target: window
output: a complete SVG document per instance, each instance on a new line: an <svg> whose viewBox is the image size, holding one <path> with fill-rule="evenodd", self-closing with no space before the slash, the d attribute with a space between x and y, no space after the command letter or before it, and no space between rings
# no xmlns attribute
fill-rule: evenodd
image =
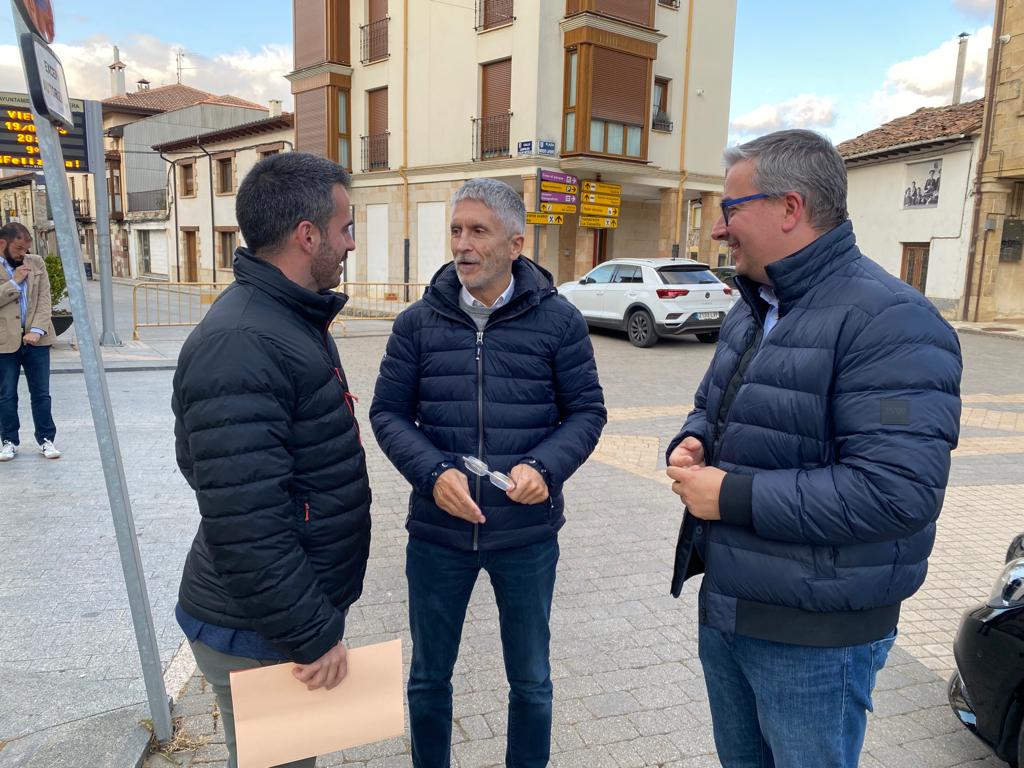
<svg viewBox="0 0 1024 768"><path fill-rule="evenodd" d="M192 197L196 196L196 189L195 168L194 161L189 161L180 165L180 189L179 194L183 197Z"/></svg>
<svg viewBox="0 0 1024 768"><path fill-rule="evenodd" d="M619 267L612 282L619 284L642 284L643 280L642 267L633 265L624 265Z"/></svg>
<svg viewBox="0 0 1024 768"><path fill-rule="evenodd" d="M476 31L484 31L510 24L514 21L513 8L513 0L477 0L476 5Z"/></svg>
<svg viewBox="0 0 1024 768"><path fill-rule="evenodd" d="M389 138L388 123L388 87L367 91L368 134L362 137L363 143L363 158L362 168L363 172L385 170L389 168L388 149Z"/></svg>
<svg viewBox="0 0 1024 768"><path fill-rule="evenodd" d="M652 92L652 129L662 131L671 132L673 127L669 114L668 101L669 85L670 81L666 78L656 77L654 80L654 84Z"/></svg>
<svg viewBox="0 0 1024 768"><path fill-rule="evenodd" d="M563 147L564 152L575 152L576 116L578 72L578 50L571 50L567 52L566 71L566 81L564 87L565 97Z"/></svg>
<svg viewBox="0 0 1024 768"><path fill-rule="evenodd" d="M387 0L368 0L368 23L360 27L361 37L361 63L366 64L382 60L388 57L389 53L388 42L388 28L389 18L387 14Z"/></svg>
<svg viewBox="0 0 1024 768"><path fill-rule="evenodd" d="M926 243L904 243L900 278L924 295L926 287L930 245Z"/></svg>
<svg viewBox="0 0 1024 768"><path fill-rule="evenodd" d="M255 148L257 154L257 158L261 160L272 155L278 154L284 150L284 142L276 142L272 143L260 145Z"/></svg>
<svg viewBox="0 0 1024 768"><path fill-rule="evenodd" d="M646 93L651 61L622 51L593 46L593 70L588 148L589 152L641 159L644 153L644 130L647 118Z"/></svg>
<svg viewBox="0 0 1024 768"><path fill-rule="evenodd" d="M229 229L224 229L218 228L217 236L218 264L218 268L231 269L233 261L233 256L237 246L237 230L233 228Z"/></svg>
<svg viewBox="0 0 1024 768"><path fill-rule="evenodd" d="M138 241L140 264L140 271L144 274L152 274L151 246L150 239L151 234L149 230L139 230L137 233Z"/></svg>
<svg viewBox="0 0 1024 768"><path fill-rule="evenodd" d="M345 168L351 170L351 133L349 127L349 91L339 89L337 97L337 110L338 114L337 125L337 162Z"/></svg>
<svg viewBox="0 0 1024 768"><path fill-rule="evenodd" d="M233 154L225 157L220 157L216 158L217 190L217 194L231 194L234 190L234 159Z"/></svg>
<svg viewBox="0 0 1024 768"><path fill-rule="evenodd" d="M614 272L617 266L613 264L606 264L598 267L593 270L584 278L587 284L594 283L610 283Z"/></svg>
<svg viewBox="0 0 1024 768"><path fill-rule="evenodd" d="M107 168L107 178L108 202L111 216L115 218L123 218L123 210L121 190L120 161L108 161Z"/></svg>
<svg viewBox="0 0 1024 768"><path fill-rule="evenodd" d="M481 116L473 120L474 136L474 160L499 158L510 156L510 106L512 59L504 60L481 65Z"/></svg>
<svg viewBox="0 0 1024 768"><path fill-rule="evenodd" d="M703 265L680 265L659 269L658 273L664 283L672 285L705 284L713 285L721 282Z"/></svg>

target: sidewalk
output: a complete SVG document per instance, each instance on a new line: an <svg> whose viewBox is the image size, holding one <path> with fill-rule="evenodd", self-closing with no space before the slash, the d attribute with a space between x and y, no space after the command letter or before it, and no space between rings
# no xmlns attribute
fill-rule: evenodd
<svg viewBox="0 0 1024 768"><path fill-rule="evenodd" d="M1000 322L979 323L958 321L951 321L952 327L960 334L974 334L1006 338L1024 342L1024 324Z"/></svg>

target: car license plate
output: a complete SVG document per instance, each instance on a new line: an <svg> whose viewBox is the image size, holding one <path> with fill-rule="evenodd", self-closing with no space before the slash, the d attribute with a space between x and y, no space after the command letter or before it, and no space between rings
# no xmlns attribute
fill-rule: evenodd
<svg viewBox="0 0 1024 768"><path fill-rule="evenodd" d="M701 312L697 314L697 320L713 320L718 319L720 313L716 312Z"/></svg>

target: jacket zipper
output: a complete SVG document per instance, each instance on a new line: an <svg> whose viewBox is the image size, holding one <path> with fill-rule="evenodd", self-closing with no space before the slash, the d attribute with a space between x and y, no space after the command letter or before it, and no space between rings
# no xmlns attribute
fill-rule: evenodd
<svg viewBox="0 0 1024 768"><path fill-rule="evenodd" d="M310 505L308 501L304 502L305 522L309 523L310 517Z"/></svg>
<svg viewBox="0 0 1024 768"><path fill-rule="evenodd" d="M359 398L349 391L345 384L338 367L334 367L334 371L343 389L343 395L345 403L349 410L357 433L357 438L360 445L362 445L360 428L355 416L354 408L354 404L359 402Z"/></svg>
<svg viewBox="0 0 1024 768"><path fill-rule="evenodd" d="M478 438L478 458L485 461L484 450L484 431L483 418L484 414L483 403L483 373L482 350L484 332L478 329L476 337L476 358L478 385L477 392ZM473 541L473 551L477 551L479 547L479 524L474 522ZM481 491L482 477L476 476L476 502L479 508L481 504Z"/></svg>

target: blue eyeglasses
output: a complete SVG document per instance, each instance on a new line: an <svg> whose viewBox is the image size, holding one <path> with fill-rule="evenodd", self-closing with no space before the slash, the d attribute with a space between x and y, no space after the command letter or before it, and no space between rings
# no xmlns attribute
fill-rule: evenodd
<svg viewBox="0 0 1024 768"><path fill-rule="evenodd" d="M730 208L740 204L756 200L769 198L774 196L764 193L759 193L731 200L723 200L720 204L721 210L725 225L729 225Z"/></svg>

